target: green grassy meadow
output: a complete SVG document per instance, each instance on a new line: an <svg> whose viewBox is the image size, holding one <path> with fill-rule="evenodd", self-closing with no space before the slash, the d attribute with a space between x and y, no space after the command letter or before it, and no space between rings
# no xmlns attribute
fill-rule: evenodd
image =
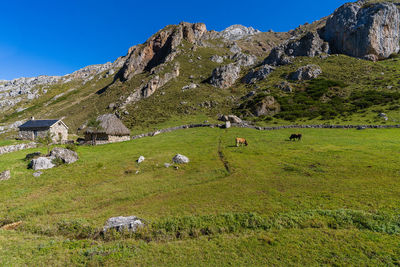
<svg viewBox="0 0 400 267"><path fill-rule="evenodd" d="M117 144L78 147L79 162L48 170L39 178L32 177L33 171L26 168L28 162L23 160L26 154L37 150L26 150L0 156L0 170L11 169L12 179L0 183L0 226L19 221L24 223L13 231L0 230L0 262L2 266L49 265L59 266L72 265L97 266L101 265L168 266L184 265L189 266L232 265L236 266L299 265L400 265L400 169L399 165L400 129L365 130L313 129L266 131L233 128L227 130L206 128L184 130ZM145 220L148 226L134 234L111 233L106 235L98 234L109 217L135 215ZM177 169L163 167L177 153L188 156L192 162ZM234 147L234 138L239 136L248 139L249 147ZM301 132L305 138L300 142L290 142L287 137L294 132ZM135 161L141 154L147 159L139 166Z"/></svg>

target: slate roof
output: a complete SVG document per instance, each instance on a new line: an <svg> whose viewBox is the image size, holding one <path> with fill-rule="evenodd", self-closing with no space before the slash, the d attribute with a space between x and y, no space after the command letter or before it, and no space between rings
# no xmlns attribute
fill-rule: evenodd
<svg viewBox="0 0 400 267"><path fill-rule="evenodd" d="M26 129L43 128L49 128L58 122L60 120L30 120L28 121L20 126L19 125L19 129Z"/></svg>

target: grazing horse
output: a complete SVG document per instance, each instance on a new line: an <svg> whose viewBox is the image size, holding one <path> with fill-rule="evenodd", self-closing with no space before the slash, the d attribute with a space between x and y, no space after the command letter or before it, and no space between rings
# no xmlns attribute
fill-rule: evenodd
<svg viewBox="0 0 400 267"><path fill-rule="evenodd" d="M236 146L239 147L239 145L243 145L248 146L247 140L243 138L236 138Z"/></svg>
<svg viewBox="0 0 400 267"><path fill-rule="evenodd" d="M299 142L301 140L302 136L302 134L292 134L289 138L290 141L294 140L295 142L296 138Z"/></svg>

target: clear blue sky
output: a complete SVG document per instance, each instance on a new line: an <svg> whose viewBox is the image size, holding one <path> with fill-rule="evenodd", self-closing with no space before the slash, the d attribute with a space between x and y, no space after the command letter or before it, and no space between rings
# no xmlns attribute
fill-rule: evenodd
<svg viewBox="0 0 400 267"><path fill-rule="evenodd" d="M204 22L209 30L213 29L219 31L233 24L241 24L254 27L262 31L272 29L276 31L287 31L307 22L311 22L329 14L346 1L340 0L330 0L326 1L314 0L261 0L245 1L225 0L179 1L171 0L165 1L105 0L15 0L13 1L2 1L0 21L0 79L11 79L21 77L30 77L40 75L64 75L87 65L104 63L126 54L129 47L143 42L158 30L169 24L176 24L182 21L193 22Z"/></svg>

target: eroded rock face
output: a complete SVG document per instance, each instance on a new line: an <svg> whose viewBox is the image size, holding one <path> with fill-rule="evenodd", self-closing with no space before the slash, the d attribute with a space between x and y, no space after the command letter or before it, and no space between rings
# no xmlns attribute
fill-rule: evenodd
<svg viewBox="0 0 400 267"><path fill-rule="evenodd" d="M228 88L232 86L236 81L239 77L241 69L238 65L234 64L231 64L223 66L217 68L213 70L212 76L210 80L210 84L216 87L223 88Z"/></svg>
<svg viewBox="0 0 400 267"><path fill-rule="evenodd" d="M266 115L271 116L276 114L280 112L280 105L275 99L273 96L266 96L266 97L255 105L254 110L254 115L257 116L261 116Z"/></svg>
<svg viewBox="0 0 400 267"><path fill-rule="evenodd" d="M56 147L51 151L50 156L53 157L57 158L63 161L64 163L69 164L76 162L79 159L77 153L71 150L59 147Z"/></svg>
<svg viewBox="0 0 400 267"><path fill-rule="evenodd" d="M391 3L382 3L366 5L362 2L346 4L337 9L331 17L327 21L325 32L325 38L330 44L333 52L340 53L359 58L366 58L371 60L388 58L391 54L399 52L400 48L399 44L400 34L400 13L397 7Z"/></svg>
<svg viewBox="0 0 400 267"><path fill-rule="evenodd" d="M263 67L257 70L252 70L243 78L243 82L247 83L248 84L252 84L265 79L275 70L275 68L269 65L264 65Z"/></svg>
<svg viewBox="0 0 400 267"><path fill-rule="evenodd" d="M193 44L197 43L207 31L205 24L199 23L193 24L184 22L178 25L169 26L161 30L144 43L144 44L132 47L129 49L126 61L120 73L122 80L128 80L133 76L146 70L150 70L155 67L161 64L172 61L178 53L178 47L184 39Z"/></svg>
<svg viewBox="0 0 400 267"><path fill-rule="evenodd" d="M318 55L329 53L330 49L328 43L322 40L317 32L310 32L298 40L292 40L287 43L280 46L274 48L271 52L269 56L265 59L264 63L275 66L291 64L294 57L304 56L311 57L320 56Z"/></svg>
<svg viewBox="0 0 400 267"><path fill-rule="evenodd" d="M316 65L309 65L301 67L296 71L294 72L289 75L289 79L294 80L300 81L303 80L309 80L317 78L318 76L322 74L322 71L320 67Z"/></svg>
<svg viewBox="0 0 400 267"><path fill-rule="evenodd" d="M239 65L244 67L251 66L257 63L257 57L253 55L250 55L239 52L239 53L234 54L231 58L233 60Z"/></svg>

